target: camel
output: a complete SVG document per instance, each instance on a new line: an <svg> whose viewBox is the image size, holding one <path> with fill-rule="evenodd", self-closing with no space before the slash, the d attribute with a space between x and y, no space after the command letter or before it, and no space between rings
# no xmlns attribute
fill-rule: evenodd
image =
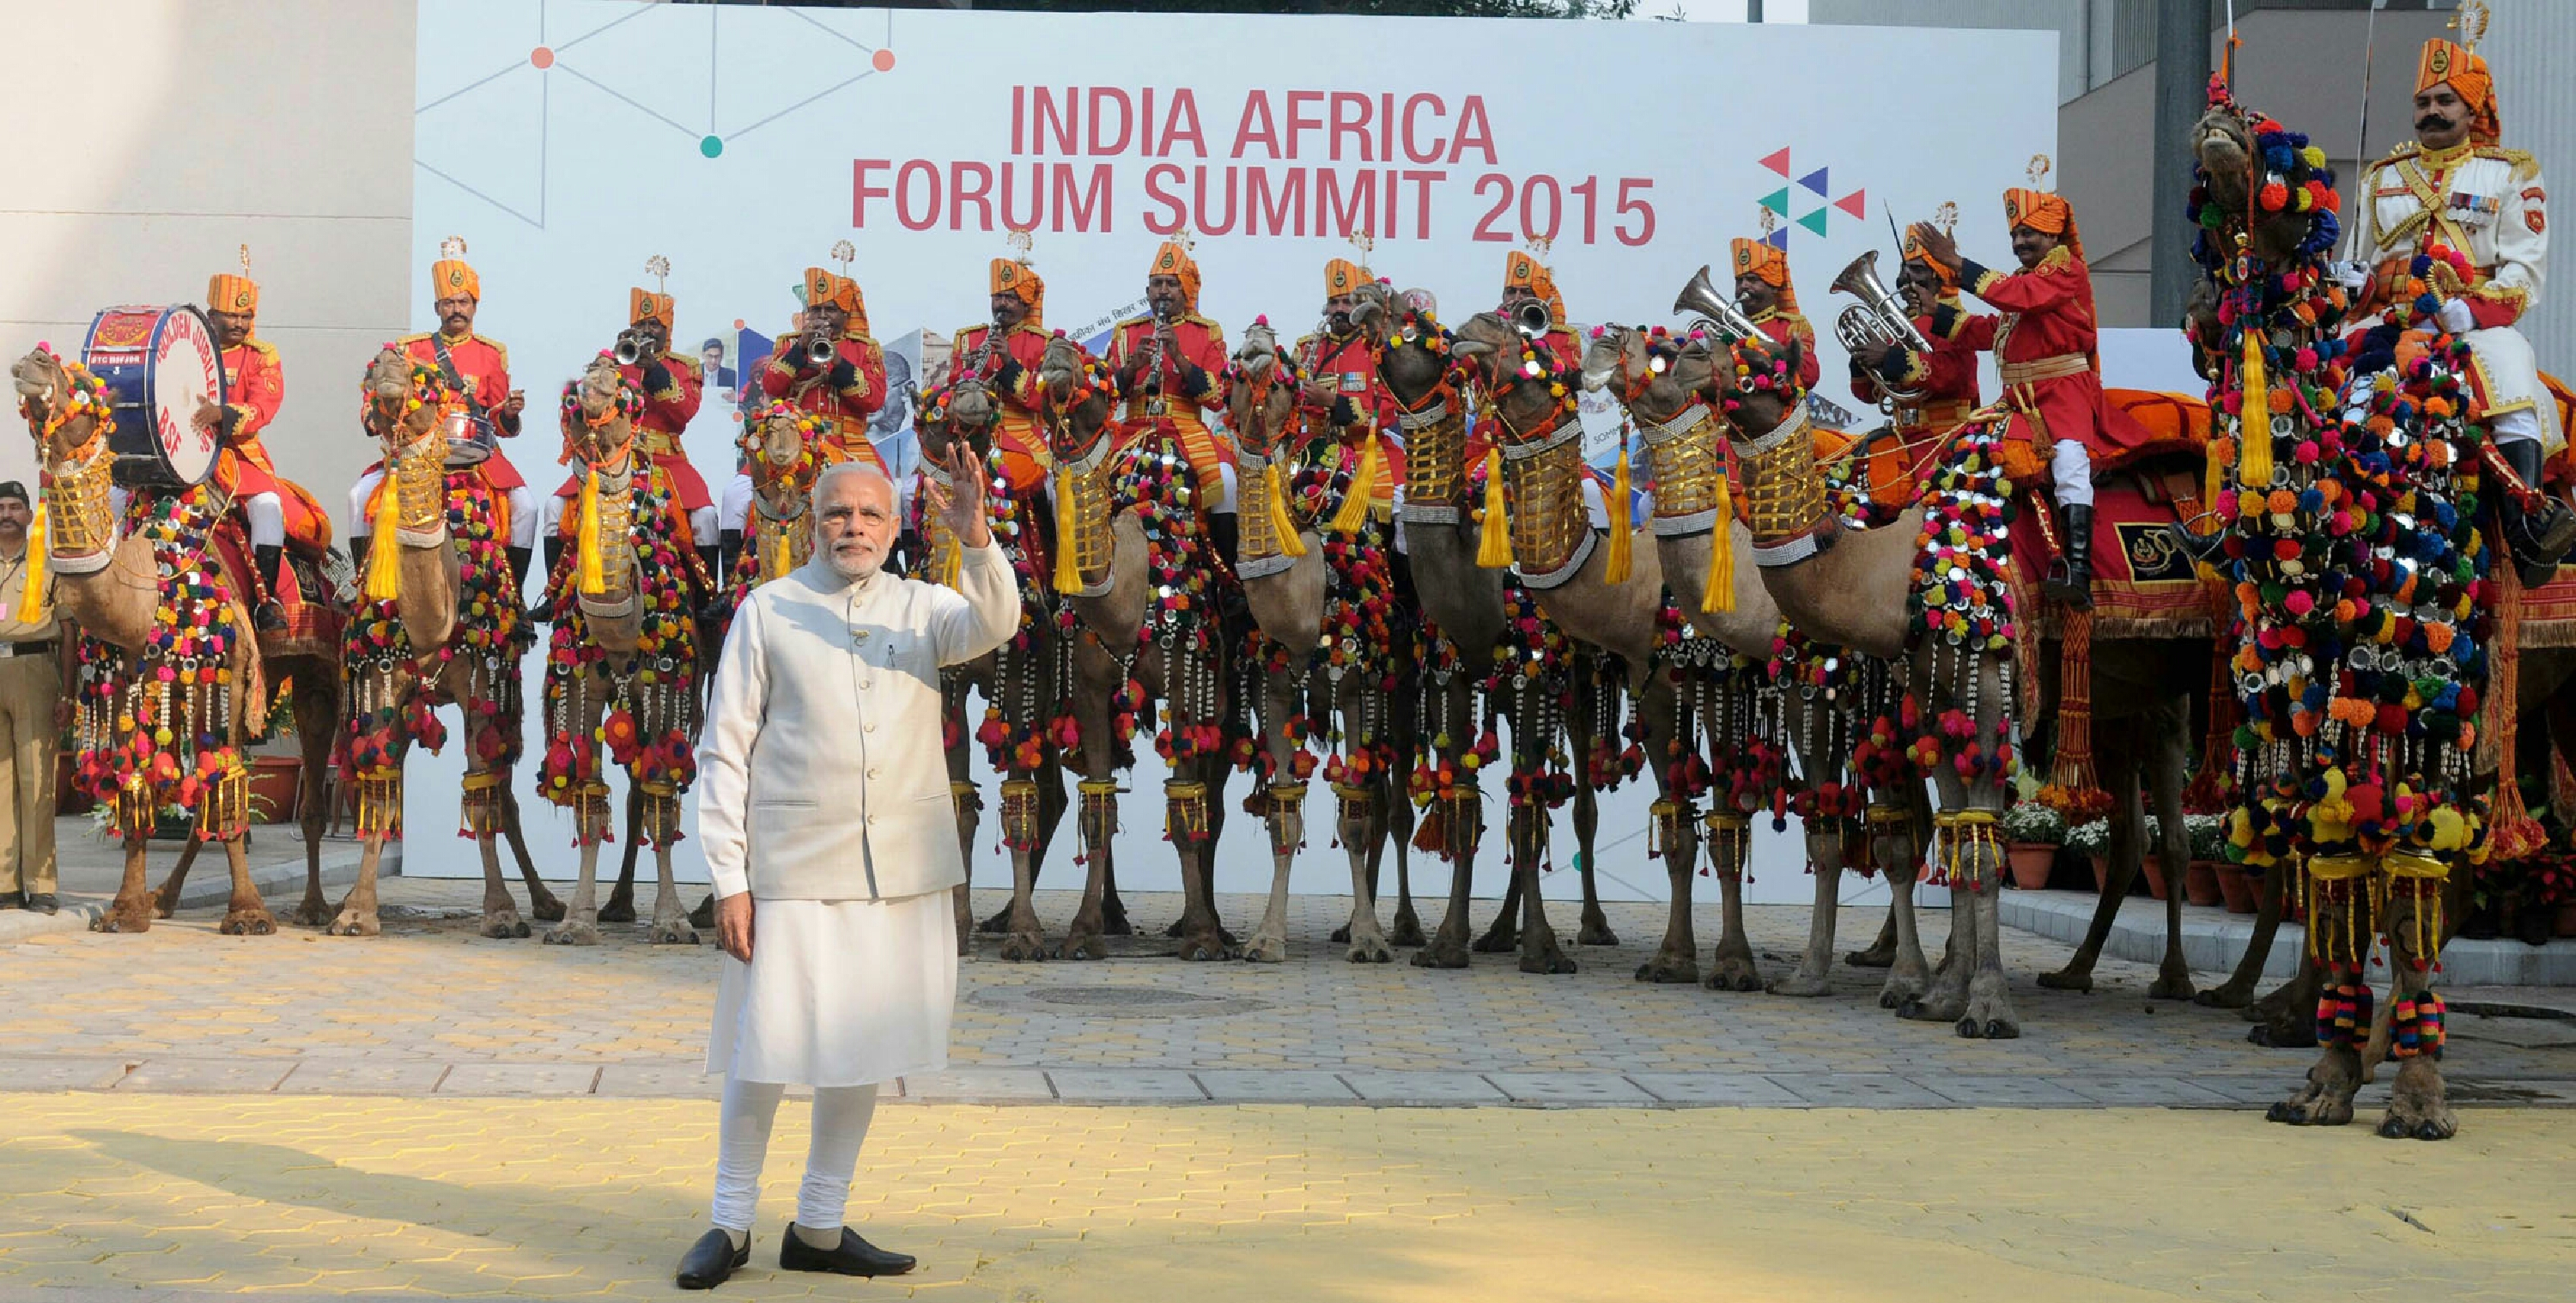
<svg viewBox="0 0 2576 1303"><path fill-rule="evenodd" d="M1165 790L1167 835L1180 857L1185 909L1176 926L1180 959L1197 961L1229 958L1229 943L1214 908L1212 851L1222 828L1232 710L1228 659L1235 649L1217 617L1213 587L1226 581L1200 528L1189 471L1178 450L1153 440L1122 447L1110 420L1114 382L1103 365L1061 334L1050 341L1038 370L1055 471L1057 588L1084 634L1073 647L1076 715L1081 742L1078 826L1090 869L1081 903L1057 953L1066 958L1106 958L1104 903L1117 816L1117 779L1134 730L1146 724L1158 699L1167 709L1162 746L1173 771Z"/></svg>
<svg viewBox="0 0 2576 1303"><path fill-rule="evenodd" d="M269 935L277 926L249 875L242 836L247 820L247 772L237 754L267 698L248 606L248 572L224 561L210 539L230 506L206 487L133 489L122 537L110 502L109 395L95 376L39 346L12 365L12 379L45 472L46 551L59 612L87 640L76 724L84 780L109 789L126 853L118 895L92 926L102 932L146 932L157 910L145 883L146 850L159 806L173 802L193 807L199 838L223 842L233 889L219 930L228 935ZM153 727L215 744L183 752L136 735ZM314 718L313 705L298 690L299 726ZM180 582L161 578L165 565Z"/></svg>
<svg viewBox="0 0 2576 1303"><path fill-rule="evenodd" d="M564 390L563 417L568 444L589 478L578 513L568 522L574 537L548 586L555 619L545 684L548 748L540 789L549 800L574 810L580 870L565 919L544 935L549 944L592 945L599 943L596 891L599 845L608 833L607 784L599 775L599 738L642 796L642 836L653 843L658 884L647 939L651 943L694 945L698 939L679 900L672 859L680 798L694 774L693 750L704 710L696 685L701 636L688 594L712 587L694 548L679 543L679 510L665 471L634 454L631 418L641 403L604 353Z"/></svg>
<svg viewBox="0 0 2576 1303"><path fill-rule="evenodd" d="M1428 310L1409 309L1397 316L1380 355L1380 374L1402 410L1398 421L1407 439L1407 480L1402 515L1421 612L1437 636L1423 672L1423 727L1433 742L1427 764L1438 778L1428 786L1417 773L1417 799L1430 803L1424 832L1452 863L1451 888L1441 924L1411 961L1421 967L1464 968L1471 952L1519 952L1522 972L1563 974L1576 971L1517 864L1538 862L1548 818L1546 807L1515 802L1508 827L1516 866L1491 928L1471 943L1469 901L1474 856L1482 826L1478 769L1470 760L1479 714L1500 715L1511 731L1514 766L1535 772L1562 738L1577 757L1591 755L1596 709L1592 651L1577 643L1568 664L1541 667L1572 682L1576 707L1556 720L1538 708L1539 691L1488 691L1480 713L1479 687L1500 682L1494 671L1507 647L1508 613L1526 599L1507 571L1477 565L1482 526L1471 508L1464 383L1471 369L1449 352L1452 337ZM1596 890L1597 793L1588 772L1571 792L1582 892L1578 945L1616 945ZM1523 682L1517 660L1510 668L1515 686Z"/></svg>
<svg viewBox="0 0 2576 1303"><path fill-rule="evenodd" d="M970 776L970 748L980 736L1002 781L1002 832L1013 862L1013 899L986 927L1005 934L998 953L1006 960L1038 960L1046 957L1043 928L1032 903L1037 874L1068 806L1059 739L1052 728L1072 693L1069 648L1058 635L1051 596L1042 585L1047 501L1041 493L1012 494L997 470L995 491L988 495L995 534L1021 572L1023 606L1020 632L999 649L972 662L942 669L945 745L962 855L971 872L981 799ZM953 443L963 439L988 466L996 466L991 439L999 409L984 382L971 376L926 400L919 425L924 475L944 483L943 464ZM923 578L945 583L958 547L936 512L924 512L923 528L931 534ZM975 927L967 885L954 889L960 955L968 952ZM968 691L980 690L988 706L986 722L979 730L966 727Z"/></svg>
<svg viewBox="0 0 2576 1303"><path fill-rule="evenodd" d="M462 808L464 827L476 837L486 877L481 935L503 939L531 934L500 874L496 836L507 836L537 920L560 919L564 908L537 876L525 847L509 772L520 751L520 659L529 643L503 545L502 501L475 468L447 469L442 418L450 395L439 372L387 347L373 359L366 373L362 425L385 445L385 484L376 510L391 536L360 534L351 541L362 574L380 567L395 589L393 598L368 597L364 584L351 629L343 683L349 724L341 770L359 789L360 876L329 925L334 934L377 934L377 878L384 842L400 832L403 757L416 740L439 746L445 735L433 712L440 703L459 703L469 736Z"/></svg>
<svg viewBox="0 0 2576 1303"><path fill-rule="evenodd" d="M1726 474L1715 409L1704 396L1715 362L1704 338L1659 336L1624 325L1598 326L1585 352L1584 383L1588 389L1612 388L1647 442L1649 478L1658 486L1652 544L1665 583L1695 631L1754 663L1753 674L1773 659L1782 619L1752 560L1751 530L1728 511L1718 520L1715 481ZM1866 821L1876 863L1885 868L1891 890L1890 971L1880 1002L1893 1009L1920 998L1929 980L1912 907L1920 787L1905 784L1900 791L1878 793L1885 813ZM1796 969L1765 984L1774 995L1820 996L1828 993L1844 848L1842 818L1809 818L1804 841L1816 887L1809 940ZM1782 683L1764 689L1796 715L1787 732L1808 783L1834 781L1847 773L1854 703L1847 696L1829 701ZM1673 917L1663 947L1638 973L1639 980L1688 982L1696 977L1688 862L1668 863L1674 897ZM1741 866L1719 863L1725 929L1708 986L1738 990L1752 956L1741 925ZM1724 603L1703 603L1717 556L1715 529L1729 531ZM1719 764L1735 742L1710 729ZM1598 570L1588 565L1564 587L1598 581ZM1831 657L1837 650L1817 648L1810 658Z"/></svg>
<svg viewBox="0 0 2576 1303"><path fill-rule="evenodd" d="M1328 613L1335 602L1358 603L1365 595L1350 590L1374 581L1378 599L1393 606L1392 572L1362 575L1372 553L1381 562L1392 554L1392 540L1372 513L1353 537L1327 548L1328 510L1301 524L1286 503L1299 462L1296 366L1265 320L1247 328L1227 382L1229 417L1238 445L1238 479L1246 506L1237 568L1252 617L1272 651L1261 674L1260 718L1269 778L1259 797L1270 835L1275 877L1263 917L1245 947L1246 960L1284 961L1289 872L1302 841L1307 756L1300 731L1311 700L1339 714L1343 764L1360 766L1356 780L1346 773L1335 781L1338 839L1349 856L1353 882L1353 912L1342 934L1349 962L1390 962L1393 942L1378 923L1375 896L1378 867L1391 836L1398 856L1400 935L1409 923L1413 944L1420 944L1419 921L1412 921L1405 859L1410 809L1394 786L1410 731L1398 714L1412 673L1409 630L1370 628L1364 612L1338 630L1361 641L1339 649L1351 664L1327 667ZM1372 284L1358 313L1364 323L1383 319L1383 290ZM1339 446L1324 438L1325 455L1339 458Z"/></svg>

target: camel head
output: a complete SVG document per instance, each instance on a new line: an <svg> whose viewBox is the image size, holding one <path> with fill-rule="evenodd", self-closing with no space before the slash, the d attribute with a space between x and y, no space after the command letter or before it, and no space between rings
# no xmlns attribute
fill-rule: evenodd
<svg viewBox="0 0 2576 1303"><path fill-rule="evenodd" d="M1783 343L1758 334L1734 344L1725 360L1713 359L1701 393L1712 401L1736 438L1751 439L1770 433L1806 398L1797 376L1803 348L1794 340Z"/></svg>
<svg viewBox="0 0 2576 1303"><path fill-rule="evenodd" d="M1398 307L1392 289L1381 281L1370 281L1351 292L1354 303L1351 315L1354 326L1374 344L1383 344L1395 319Z"/></svg>
<svg viewBox="0 0 2576 1303"><path fill-rule="evenodd" d="M1579 366L1564 364L1543 339L1526 339L1497 312L1487 311L1469 318L1460 328L1451 352L1468 362L1471 377L1479 383L1498 418L1501 439L1509 443L1557 428L1560 420L1571 419L1581 381Z"/></svg>
<svg viewBox="0 0 2576 1303"><path fill-rule="evenodd" d="M1638 419L1660 423L1674 419L1710 382L1715 363L1705 335L1698 330L1676 335L1660 327L1649 330L1617 325L1595 327L1583 358L1583 386L1588 390L1610 389Z"/></svg>
<svg viewBox="0 0 2576 1303"><path fill-rule="evenodd" d="M1294 358L1280 349L1274 329L1262 317L1247 329L1226 378L1229 420L1241 445L1249 452L1266 457L1274 454L1295 428L1295 407L1304 376L1298 371Z"/></svg>
<svg viewBox="0 0 2576 1303"><path fill-rule="evenodd" d="M739 446L745 454L745 473L752 479L754 492L775 507L806 494L820 470L821 421L817 418L778 401L747 415Z"/></svg>
<svg viewBox="0 0 2576 1303"><path fill-rule="evenodd" d="M1389 325L1379 351L1379 373L1391 393L1408 409L1421 409L1438 388L1457 379L1467 360L1451 351L1457 337L1440 323L1432 296L1425 290L1409 289L1396 296L1390 311Z"/></svg>
<svg viewBox="0 0 2576 1303"><path fill-rule="evenodd" d="M67 461L89 444L109 411L105 388L83 368L65 362L42 343L12 365L12 375L23 415L43 454L49 461Z"/></svg>
<svg viewBox="0 0 2576 1303"><path fill-rule="evenodd" d="M362 379L363 402L361 416L363 426L385 443L389 453L414 445L436 428L441 418L460 402L436 367L420 363L388 344L371 361Z"/></svg>
<svg viewBox="0 0 2576 1303"><path fill-rule="evenodd" d="M971 376L942 385L923 395L916 425L921 450L926 460L945 463L953 445L962 440L980 455L989 458L993 432L999 416L999 407L983 379Z"/></svg>
<svg viewBox="0 0 2576 1303"><path fill-rule="evenodd" d="M565 385L562 403L562 424L569 452L594 468L613 471L622 462L633 441L633 420L641 407L641 398L626 386L612 358L604 353L594 358L581 376Z"/></svg>
<svg viewBox="0 0 2576 1303"><path fill-rule="evenodd" d="M1050 339L1037 369L1041 400L1053 451L1060 456L1076 456L1088 451L1111 417L1115 383L1107 367L1068 337L1057 335Z"/></svg>
<svg viewBox="0 0 2576 1303"><path fill-rule="evenodd" d="M2192 150L2205 179L2211 200L2220 204L2224 211L2244 212L2246 208L2251 161L2256 150L2250 123L2230 105L2214 105L2204 112L2191 129Z"/></svg>
<svg viewBox="0 0 2576 1303"><path fill-rule="evenodd" d="M2322 258L2336 234L2334 176L2303 134L2290 131L2266 115L2241 106L2230 97L2212 105L2193 126L2191 141L2204 203L2215 207L2224 224L2206 229L2210 243L2202 258L2226 259L2236 254L2235 239L2242 234L2248 252L2271 264L2296 260L2303 251Z"/></svg>

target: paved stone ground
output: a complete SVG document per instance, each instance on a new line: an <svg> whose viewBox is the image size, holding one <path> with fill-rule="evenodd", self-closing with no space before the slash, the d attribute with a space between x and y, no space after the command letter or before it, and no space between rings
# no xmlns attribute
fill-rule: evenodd
<svg viewBox="0 0 2576 1303"><path fill-rule="evenodd" d="M849 1218L923 1261L916 1276L876 1283L782 1274L772 1267L804 1146L805 1110L792 1104L779 1118L752 1265L717 1297L927 1298L961 1303L1216 1298L1243 1300L2046 1299L2561 1299L2576 1256L2576 1138L2560 1113L2488 1109L2450 1144L2380 1141L2362 1128L2295 1132L2217 1111L1564 1111L1234 1107L1175 1109L944 1106L881 1110L863 1158ZM715 1111L698 1101L195 1098L58 1094L0 1099L0 1296L73 1301L170 1291L542 1297L666 1295L678 1251L702 1229Z"/></svg>
<svg viewBox="0 0 2576 1303"><path fill-rule="evenodd" d="M905 1083L907 1099L988 1102L1182 1103L1203 1102L1860 1105L1895 1107L2268 1104L2298 1080L2312 1054L2250 1047L2235 1013L2145 1000L2148 968L2106 959L2090 996L2040 990L2031 977L2064 961L2064 945L2008 931L2005 942L2024 1034L2013 1042L1962 1041L1945 1025L1898 1021L1876 1005L1879 972L1838 968L1829 997L1796 1000L1633 981L1663 923L1660 906L1611 906L1620 946L1577 949L1582 971L1562 978L1522 975L1510 955L1482 956L1464 973L1347 963L1325 935L1348 915L1346 900L1296 897L1287 964L1179 964L1158 937L1123 942L1107 963L1003 963L986 937L964 970L951 1074ZM390 879L386 935L366 941L292 930L264 939L214 936L215 909L189 911L142 936L46 935L0 950L0 1089L483 1095L702 1095L713 1085L698 1073L717 957L712 947L649 947L624 927L595 949L476 937L477 883ZM2454 1016L2451 1067L2465 1102L2576 1103L2576 1021ZM1749 921L1766 973L1786 972L1806 934L1805 910L1753 909ZM1177 899L1146 894L1131 901L1140 923L1161 924L1177 914ZM1867 943L1878 917L1846 910L1842 949ZM1222 898L1229 924L1248 931L1259 900ZM1041 914L1056 923L1071 913L1069 894L1041 893ZM1713 906L1699 920L1704 959L1718 929ZM1929 942L1937 947L1948 915L1928 913ZM982 892L979 913L1004 899Z"/></svg>

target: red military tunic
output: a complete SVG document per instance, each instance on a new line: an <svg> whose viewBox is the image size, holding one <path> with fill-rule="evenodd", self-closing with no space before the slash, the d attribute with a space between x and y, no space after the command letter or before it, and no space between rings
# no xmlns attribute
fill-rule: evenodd
<svg viewBox="0 0 2576 1303"><path fill-rule="evenodd" d="M1222 409L1222 394L1216 380L1228 363L1220 326L1196 313L1183 313L1172 325L1178 348L1163 355L1160 365L1162 412L1152 413L1147 388L1151 377L1139 374L1132 386L1122 392L1122 443L1134 443L1160 420L1168 420L1202 489L1203 501L1212 501L1222 488L1221 468L1233 464L1233 448L1207 425L1204 412ZM1119 323L1106 353L1113 375L1123 377L1129 358L1148 353L1157 334L1152 316L1139 316Z"/></svg>
<svg viewBox="0 0 2576 1303"><path fill-rule="evenodd" d="M824 372L804 371L774 353L760 370L761 392L801 410L823 416L829 425L823 442L827 462L863 460L883 471L888 468L867 435L870 420L885 402L887 382L882 349L871 337L846 336L836 344L839 358L852 364L855 374L850 386L834 388Z"/></svg>
<svg viewBox="0 0 2576 1303"><path fill-rule="evenodd" d="M1946 431L1963 423L1979 401L1978 347L1963 334L1970 319L1953 294L1945 294L1932 315L1914 317L1913 324L1933 346L1929 355L1906 349L1894 374L1880 373L1856 358L1851 361L1851 390L1862 402L1876 405L1894 389L1920 389L1916 398L1901 400L1891 398L1894 429L1905 435Z"/></svg>
<svg viewBox="0 0 2576 1303"><path fill-rule="evenodd" d="M2045 256L2036 267L2007 275L1964 260L1959 279L1968 292L2005 311L2000 315L1970 315L1957 335L1969 348L1995 351L2008 404L2014 411L2005 437L2044 446L2062 440L2081 440L2099 469L2150 443L2154 436L2125 413L2108 407L2099 375L2095 302L2086 266L2062 245Z"/></svg>
<svg viewBox="0 0 2576 1303"><path fill-rule="evenodd" d="M235 497L278 492L273 465L260 435L281 409L283 398L282 366L273 347L255 338L221 352L228 406L234 417L230 430L224 433L215 472L215 481Z"/></svg>
<svg viewBox="0 0 2576 1303"><path fill-rule="evenodd" d="M1812 390L1819 381L1821 372L1813 327L1802 314L1783 312L1773 307L1753 316L1752 320L1774 343L1787 344L1794 340L1799 346L1798 382L1801 390Z"/></svg>
<svg viewBox="0 0 2576 1303"><path fill-rule="evenodd" d="M998 468L1016 494L1025 494L1041 486L1054 464L1041 423L1041 396L1036 374L1051 337L1048 332L1023 320L970 373L985 380L998 406L993 442ZM991 330L990 324L977 324L954 332L951 356L960 380L967 376L966 369Z"/></svg>
<svg viewBox="0 0 2576 1303"><path fill-rule="evenodd" d="M1313 402L1301 390L1298 403L1310 439L1330 437L1354 442L1364 437L1378 440L1385 470L1374 485L1373 500L1392 508L1393 492L1403 484L1404 452L1399 432L1400 403L1382 380L1374 347L1364 335L1357 334L1337 340L1321 335L1309 335L1296 344L1294 353L1307 375L1332 389L1334 396L1329 402Z"/></svg>
<svg viewBox="0 0 2576 1303"><path fill-rule="evenodd" d="M470 399L493 421L497 435L514 438L519 431L501 422L497 411L507 400L511 390L506 347L469 332L464 338L446 340L455 371ZM504 492L522 486L526 482L497 445L479 468L493 490ZM415 361L435 367L438 363L435 336L426 333L409 336L398 342L404 353Z"/></svg>
<svg viewBox="0 0 2576 1303"><path fill-rule="evenodd" d="M693 511L712 506L714 501L702 477L688 460L680 437L701 406L703 382L700 362L694 358L667 354L661 361L669 375L669 385L658 391L646 390L643 364L618 366L617 370L626 386L643 395L644 407L634 426L637 445L652 461L666 469L680 510ZM579 493L581 477L576 473L555 494L560 498L571 498Z"/></svg>

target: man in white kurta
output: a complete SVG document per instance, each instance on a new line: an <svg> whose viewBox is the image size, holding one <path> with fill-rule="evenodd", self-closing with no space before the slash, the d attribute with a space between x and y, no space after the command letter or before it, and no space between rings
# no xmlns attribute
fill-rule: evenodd
<svg viewBox="0 0 2576 1303"><path fill-rule="evenodd" d="M933 497L965 549L954 589L881 572L899 520L893 484L863 463L829 467L813 487L816 552L804 566L753 591L736 617L715 678L699 758L699 831L715 885L722 971L706 1066L725 1075L713 1227L684 1257L677 1280L685 1288L710 1288L746 1261L761 1162L784 1085L815 1087L813 1139L795 1221L781 1241L781 1269L879 1275L908 1271L914 1259L877 1249L841 1223L848 1190L879 1082L944 1069L958 967L950 889L965 882L943 752L938 668L987 654L1015 632L1021 608L1014 573L985 520L985 467L961 446L950 470L956 490Z"/></svg>

